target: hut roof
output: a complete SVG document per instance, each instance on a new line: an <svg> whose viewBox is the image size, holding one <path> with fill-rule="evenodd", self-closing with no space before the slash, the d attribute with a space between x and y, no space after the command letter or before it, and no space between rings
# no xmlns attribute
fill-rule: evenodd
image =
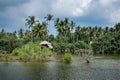
<svg viewBox="0 0 120 80"><path fill-rule="evenodd" d="M46 44L49 48L53 48L53 47L50 42L47 41L43 41L39 44L42 46L46 46Z"/></svg>

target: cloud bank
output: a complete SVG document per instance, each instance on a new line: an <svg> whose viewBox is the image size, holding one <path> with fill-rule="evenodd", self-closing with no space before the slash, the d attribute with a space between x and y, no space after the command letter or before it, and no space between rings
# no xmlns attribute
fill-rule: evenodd
<svg viewBox="0 0 120 80"><path fill-rule="evenodd" d="M37 19L38 19L42 20L48 13L49 15L49 13L54 15L54 17L58 17L62 18L67 17L72 19L76 21L76 23L78 23L82 22L85 24L95 25L99 24L104 25L110 25L114 24L118 22L120 22L120 0L1 0L0 3L0 29L3 28L9 31L17 30L18 29L25 26L25 19L29 16L33 15L37 17Z"/></svg>

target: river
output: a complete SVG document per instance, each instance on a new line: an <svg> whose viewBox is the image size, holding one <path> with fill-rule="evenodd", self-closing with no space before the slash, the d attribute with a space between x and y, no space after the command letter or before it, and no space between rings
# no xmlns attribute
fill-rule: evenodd
<svg viewBox="0 0 120 80"><path fill-rule="evenodd" d="M108 59L95 59L89 64L88 64L81 60L74 61L70 64L66 64L62 62L57 62L53 61L49 62L17 62L0 62L0 80L120 80L120 60Z"/></svg>

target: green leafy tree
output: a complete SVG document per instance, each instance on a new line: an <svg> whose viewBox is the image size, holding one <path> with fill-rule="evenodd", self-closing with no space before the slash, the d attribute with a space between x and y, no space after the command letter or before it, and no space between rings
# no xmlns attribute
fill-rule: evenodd
<svg viewBox="0 0 120 80"><path fill-rule="evenodd" d="M23 29L21 27L20 30L18 32L19 38L22 39L24 35L23 33Z"/></svg>
<svg viewBox="0 0 120 80"><path fill-rule="evenodd" d="M116 31L119 32L120 32L120 23L118 23L114 26Z"/></svg>

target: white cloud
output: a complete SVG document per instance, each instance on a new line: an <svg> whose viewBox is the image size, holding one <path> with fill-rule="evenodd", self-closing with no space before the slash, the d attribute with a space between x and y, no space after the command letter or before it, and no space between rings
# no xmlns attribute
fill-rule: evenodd
<svg viewBox="0 0 120 80"><path fill-rule="evenodd" d="M117 0L99 0L100 4L104 6L108 6L114 4L112 3L119 1Z"/></svg>
<svg viewBox="0 0 120 80"><path fill-rule="evenodd" d="M54 15L58 17L76 17L87 16L91 16L92 14L93 18L105 18L109 20L114 18L110 18L111 16L112 15L117 14L119 8L120 7L116 8L114 3L116 2L116 3L120 1L116 0L97 0L99 1L91 0L53 0L49 1L45 0L44 1L40 0L30 0L29 2L21 4L21 5L9 7L7 8L2 12L0 12L1 13L0 15L4 16L9 15L6 17L8 17L12 19L21 19L19 20L24 21L22 20L28 16L33 15L35 15L37 17L42 18L48 14L48 13L52 13ZM118 21L119 17L117 20ZM113 20L110 20L111 21Z"/></svg>
<svg viewBox="0 0 120 80"><path fill-rule="evenodd" d="M88 9L92 1L93 0L75 0L77 1L71 0L56 0L58 1L54 0L48 1L34 0L30 0L29 2L16 6L14 6L6 8L6 10L1 14L5 15L9 15L10 18L15 19L20 19L22 22L24 17L25 19L28 16L35 15L37 17L42 18L48 14L49 13L53 13L55 16L62 17L60 16L65 17L77 17L85 15L85 13ZM4 13L6 14L3 14Z"/></svg>
<svg viewBox="0 0 120 80"><path fill-rule="evenodd" d="M102 20L105 20L111 23L115 23L120 21L120 15L119 17L120 11L120 0L30 0L24 3L25 2L23 2L18 5L10 6L5 7L4 9L0 10L0 23L2 22L2 24L14 24L15 27L22 24L23 25L25 24L25 20L27 17L32 15L38 17L36 18L43 19L48 13L52 14L56 17L61 17L78 18L85 17L89 22L92 17L92 20L97 20L102 22ZM4 21L2 20L1 19L4 19ZM7 21L9 22L6 22Z"/></svg>
<svg viewBox="0 0 120 80"><path fill-rule="evenodd" d="M117 10L110 14L110 21L116 23L116 22L120 22L120 9Z"/></svg>
<svg viewBox="0 0 120 80"><path fill-rule="evenodd" d="M27 15L39 15L43 14L47 12L47 6L43 3L41 2L43 1L35 0L30 0L30 2L22 5L21 9L23 9L23 12Z"/></svg>
<svg viewBox="0 0 120 80"><path fill-rule="evenodd" d="M54 4L53 4L52 8L54 13L60 15L68 17L75 17L82 16L86 13L84 13L88 8L89 7L92 0L68 0L70 1L66 0L59 0Z"/></svg>
<svg viewBox="0 0 120 80"><path fill-rule="evenodd" d="M118 5L120 2L119 0L99 0L101 10L100 10L102 14L101 14L103 18L107 18L105 19L107 20L111 23L114 23L115 25L116 22L120 22L120 14L119 16L120 12L120 4L118 7Z"/></svg>
<svg viewBox="0 0 120 80"><path fill-rule="evenodd" d="M73 13L73 16L78 16L78 17L82 15L83 14L83 10L79 8L77 8L73 11L72 15Z"/></svg>

